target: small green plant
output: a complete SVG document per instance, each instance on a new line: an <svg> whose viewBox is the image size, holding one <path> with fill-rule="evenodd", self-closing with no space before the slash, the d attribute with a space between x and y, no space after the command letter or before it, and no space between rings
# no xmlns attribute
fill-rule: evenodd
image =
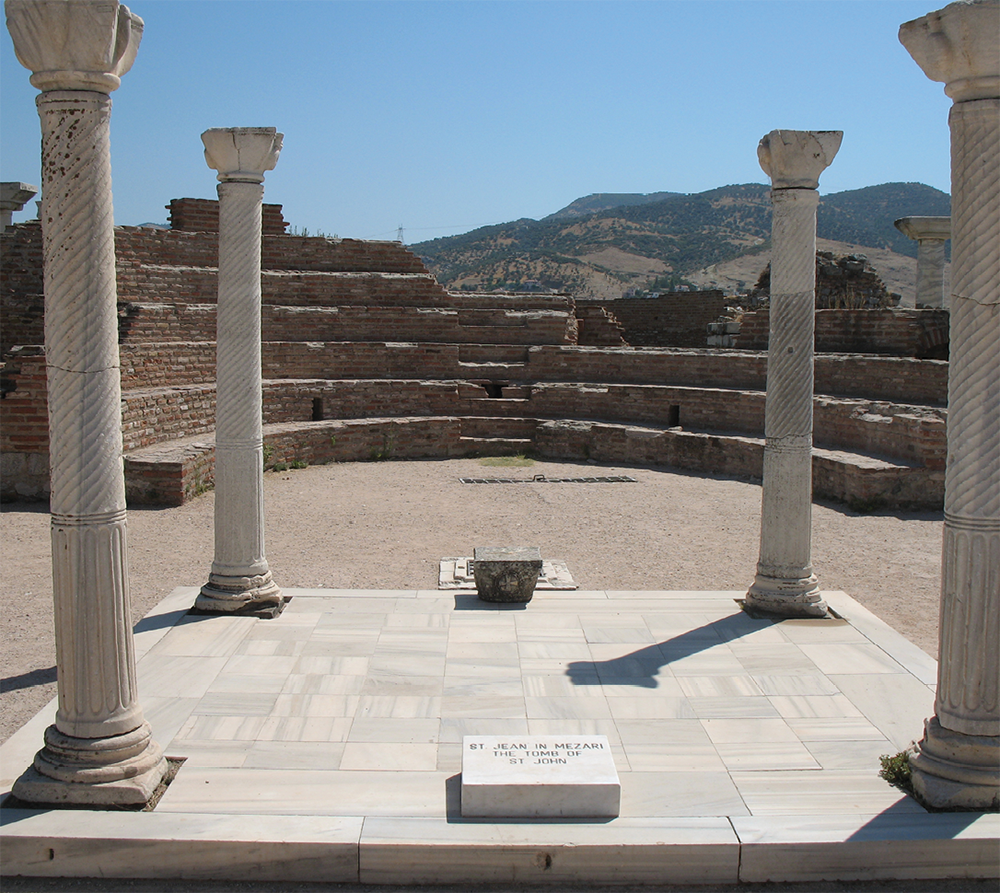
<svg viewBox="0 0 1000 893"><path fill-rule="evenodd" d="M303 469L308 467L308 462L300 459L290 461L289 466L292 469Z"/></svg>
<svg viewBox="0 0 1000 893"><path fill-rule="evenodd" d="M535 460L527 457L522 452L511 456L498 456L484 457L479 460L481 465L491 467L528 467L535 464Z"/></svg>
<svg viewBox="0 0 1000 893"><path fill-rule="evenodd" d="M287 471L289 467L288 463L282 462L277 462L272 466L272 470L276 472L282 472Z"/></svg>
<svg viewBox="0 0 1000 893"><path fill-rule="evenodd" d="M263 446L263 467L266 471L273 457L274 451L273 446L265 443Z"/></svg>
<svg viewBox="0 0 1000 893"><path fill-rule="evenodd" d="M395 445L394 436L391 434L384 434L383 439L382 448L373 447L370 452L370 457L372 461L383 461L391 459L394 451Z"/></svg>
<svg viewBox="0 0 1000 893"><path fill-rule="evenodd" d="M881 767L878 775L890 784L907 792L912 792L911 771L909 763L910 751L903 751L893 755L881 755L879 759Z"/></svg>

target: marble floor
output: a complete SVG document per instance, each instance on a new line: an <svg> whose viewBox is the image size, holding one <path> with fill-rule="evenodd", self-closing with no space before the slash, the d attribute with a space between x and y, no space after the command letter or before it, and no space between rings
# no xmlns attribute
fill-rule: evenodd
<svg viewBox="0 0 1000 893"><path fill-rule="evenodd" d="M825 593L833 616L817 620L757 620L739 609L740 592L628 591L544 591L524 606L491 606L469 592L297 590L278 619L186 616L198 589L181 586L136 627L141 704L165 753L186 761L153 813L2 809L3 874L311 880L381 883L486 882L700 883L995 876L1000 866L1000 815L929 812L878 777L880 754L895 754L920 735L924 718L933 712L934 661L842 592ZM621 816L593 821L463 819L459 807L462 736L575 734L607 735L621 782ZM51 704L0 749L0 793L28 766L55 711Z"/></svg>

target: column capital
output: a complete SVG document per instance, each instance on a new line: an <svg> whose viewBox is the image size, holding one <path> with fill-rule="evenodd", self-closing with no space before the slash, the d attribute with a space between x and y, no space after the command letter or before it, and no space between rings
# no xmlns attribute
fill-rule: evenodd
<svg viewBox="0 0 1000 893"><path fill-rule="evenodd" d="M895 227L909 238L916 241L929 240L945 241L951 238L951 216L912 216L900 218L894 221Z"/></svg>
<svg viewBox="0 0 1000 893"><path fill-rule="evenodd" d="M899 40L931 81L945 82L945 93L956 102L1000 97L1000 0L961 0L900 26Z"/></svg>
<svg viewBox="0 0 1000 893"><path fill-rule="evenodd" d="M219 182L235 181L263 183L264 173L275 167L282 146L283 136L272 127L241 127L237 128L211 128L202 134L206 160L209 167L218 171Z"/></svg>
<svg viewBox="0 0 1000 893"><path fill-rule="evenodd" d="M758 147L758 159L763 170L771 179L773 189L818 189L818 177L832 162L840 147L843 135L842 131L811 131L773 130L762 138Z"/></svg>
<svg viewBox="0 0 1000 893"><path fill-rule="evenodd" d="M20 182L1 182L0 187L0 210L20 211L24 206L38 191L38 187Z"/></svg>
<svg viewBox="0 0 1000 893"><path fill-rule="evenodd" d="M32 72L30 83L43 92L58 90L82 90L110 93L119 87L121 78L133 65L143 31L143 20L116 0L5 0L6 21L19 62Z"/></svg>

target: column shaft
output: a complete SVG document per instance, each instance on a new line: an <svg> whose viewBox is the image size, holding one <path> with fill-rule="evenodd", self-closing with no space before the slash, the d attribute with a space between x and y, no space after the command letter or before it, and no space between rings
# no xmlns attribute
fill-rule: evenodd
<svg viewBox="0 0 1000 893"><path fill-rule="evenodd" d="M811 563L811 486L815 293L815 240L818 193L815 189L772 189L773 211L769 349L765 411L765 438L760 551L756 579L748 594L749 603L775 613L823 616L825 609Z"/></svg>
<svg viewBox="0 0 1000 893"><path fill-rule="evenodd" d="M945 253L945 242L939 239L920 239L918 243L918 258L915 306L919 308L941 308L943 304Z"/></svg>

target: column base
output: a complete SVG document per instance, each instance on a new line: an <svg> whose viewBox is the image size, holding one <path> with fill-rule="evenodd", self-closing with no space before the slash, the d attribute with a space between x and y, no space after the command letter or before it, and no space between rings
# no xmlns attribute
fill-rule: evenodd
<svg viewBox="0 0 1000 893"><path fill-rule="evenodd" d="M95 739L74 738L63 734L53 724L44 733L45 746L36 754L33 765L22 774L11 788L13 796L27 803L52 806L64 805L101 806L140 806L149 801L167 770L167 763L160 748L152 739L149 723L144 722L140 727L124 735Z"/></svg>
<svg viewBox="0 0 1000 893"><path fill-rule="evenodd" d="M926 721L924 737L917 746L917 752L909 758L915 796L925 805L939 809L997 809L1000 804L1000 737L968 735L943 728L935 715Z"/></svg>
<svg viewBox="0 0 1000 893"><path fill-rule="evenodd" d="M227 614L243 616L255 616L265 619L273 619L281 613L287 601L273 580L271 572L267 571L264 575L249 577L227 577L211 573L208 583L203 586L192 609L193 613L212 614Z"/></svg>
<svg viewBox="0 0 1000 893"><path fill-rule="evenodd" d="M774 578L758 572L755 579L746 596L746 605L751 608L775 615L791 617L823 617L827 615L827 606L821 595L815 575L797 578Z"/></svg>

